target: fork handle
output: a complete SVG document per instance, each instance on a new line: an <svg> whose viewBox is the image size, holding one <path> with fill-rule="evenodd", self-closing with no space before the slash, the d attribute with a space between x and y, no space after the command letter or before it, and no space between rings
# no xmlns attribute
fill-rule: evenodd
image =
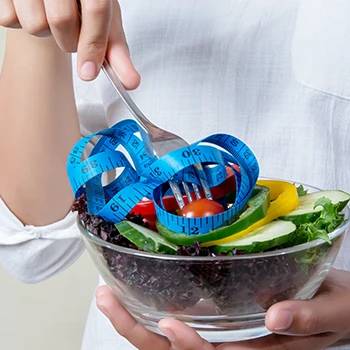
<svg viewBox="0 0 350 350"><path fill-rule="evenodd" d="M155 128L155 125L150 121L147 118L141 111L133 101L130 96L125 89L119 78L113 69L105 58L102 65L102 69L108 79L128 109L138 122L142 126L144 130L143 137L145 143L146 151L149 156L154 157L155 153L150 141L149 135L151 129Z"/></svg>
<svg viewBox="0 0 350 350"><path fill-rule="evenodd" d="M127 107L131 113L136 119L143 127L147 131L155 126L142 112L133 101L128 93L125 89L119 78L115 72L106 59L105 58L102 67L102 69L122 100Z"/></svg>
<svg viewBox="0 0 350 350"><path fill-rule="evenodd" d="M148 133L153 129L159 130L142 112L133 101L125 89L116 73L110 65L106 58L103 61L102 69L124 103L131 113L142 126L145 130L149 139ZM195 164L195 168L198 176L202 185L206 198L212 199L210 188L207 183L204 171L201 164ZM172 188L175 197L181 209L184 205L181 192L178 187L174 181L170 181L170 185ZM154 152L150 143L151 142L146 142L146 150L149 155L154 156Z"/></svg>

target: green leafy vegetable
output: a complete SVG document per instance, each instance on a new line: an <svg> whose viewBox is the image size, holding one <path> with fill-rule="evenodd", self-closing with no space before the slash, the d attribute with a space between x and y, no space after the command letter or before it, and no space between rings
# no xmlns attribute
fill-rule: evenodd
<svg viewBox="0 0 350 350"><path fill-rule="evenodd" d="M295 233L287 244L287 246L292 246L304 243L320 238L331 244L328 234L337 228L344 220L344 215L339 213L339 203L335 205L331 203L331 200L325 197L322 197L317 200L314 205L314 209L318 206L322 206L323 208L319 217L313 222L305 223L300 225L297 229Z"/></svg>
<svg viewBox="0 0 350 350"><path fill-rule="evenodd" d="M297 188L297 193L299 197L303 196L307 194L308 190L304 189L303 185L301 183Z"/></svg>
<svg viewBox="0 0 350 350"><path fill-rule="evenodd" d="M310 223L308 224L304 224L300 225L296 232L296 237L295 237L297 241L293 245L305 243L314 240L318 238L324 239L326 241L330 244L331 244L331 242L329 238L326 230L318 228L315 224Z"/></svg>

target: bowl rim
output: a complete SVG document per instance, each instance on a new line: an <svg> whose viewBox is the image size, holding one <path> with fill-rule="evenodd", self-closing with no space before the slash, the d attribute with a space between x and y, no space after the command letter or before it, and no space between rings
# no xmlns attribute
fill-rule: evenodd
<svg viewBox="0 0 350 350"><path fill-rule="evenodd" d="M247 254L227 256L184 256L178 255L158 254L144 251L140 251L130 248L120 246L110 243L99 238L88 231L80 219L78 214L76 220L78 227L84 238L89 240L98 245L120 253L147 258L162 260L189 261L196 261L200 262L207 261L221 261L246 260L271 257L272 256L279 256L297 252L318 246L324 244L328 244L327 242L321 239L317 239L306 243L287 248L274 250L261 253ZM348 229L350 225L350 203L341 211L345 214L345 218L342 224L335 230L328 234L330 240L335 239ZM302 185L312 190L321 190L320 188L300 182L299 182L262 176L258 179L266 179L286 181L298 185Z"/></svg>

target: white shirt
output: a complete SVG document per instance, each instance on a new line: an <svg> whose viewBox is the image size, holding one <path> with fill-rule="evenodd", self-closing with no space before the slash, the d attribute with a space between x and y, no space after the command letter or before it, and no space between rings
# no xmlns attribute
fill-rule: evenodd
<svg viewBox="0 0 350 350"><path fill-rule="evenodd" d="M350 168L348 162L348 151L350 147L350 48L346 46L350 41L350 3L346 0L217 0L122 0L123 21L133 60L142 77L141 87L130 93L144 113L155 123L182 136L190 142L216 132L225 132L237 136L249 145L259 160L262 175L290 179L329 189L340 189L350 192ZM37 282L62 270L77 259L83 248L72 214L56 224L40 228L22 225L4 204L0 202L0 253L2 266L22 281ZM84 83L75 78L75 88L82 133L86 135L130 116L104 76L100 76L94 83ZM92 302L83 343L83 350L133 349L127 342L116 334L109 323ZM347 237L336 262L336 267L350 270L350 241ZM337 347L333 349L350 349L350 343Z"/></svg>

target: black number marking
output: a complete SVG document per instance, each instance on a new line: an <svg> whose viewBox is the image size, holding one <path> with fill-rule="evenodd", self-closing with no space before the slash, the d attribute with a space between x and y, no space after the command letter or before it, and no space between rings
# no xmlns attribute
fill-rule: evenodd
<svg viewBox="0 0 350 350"><path fill-rule="evenodd" d="M252 154L249 150L245 150L245 152L243 154L246 159L249 159L250 158Z"/></svg>
<svg viewBox="0 0 350 350"><path fill-rule="evenodd" d="M110 208L113 212L117 212L119 210L119 206L117 204L113 203L112 203L110 207Z"/></svg>
<svg viewBox="0 0 350 350"><path fill-rule="evenodd" d="M187 150L186 150L182 152L182 157L185 158L189 158L191 155L191 153Z"/></svg>
<svg viewBox="0 0 350 350"><path fill-rule="evenodd" d="M116 138L110 138L109 141L110 144L115 145L119 142L118 141Z"/></svg>
<svg viewBox="0 0 350 350"><path fill-rule="evenodd" d="M89 161L81 168L81 172L84 174L88 173L90 170L90 168L95 169L97 166L98 165L96 159L94 159Z"/></svg>
<svg viewBox="0 0 350 350"><path fill-rule="evenodd" d="M191 227L191 234L199 234L199 228L197 227Z"/></svg>
<svg viewBox="0 0 350 350"><path fill-rule="evenodd" d="M191 227L191 234L195 235L198 234L199 234L199 228L197 227ZM181 226L182 230L182 233L186 233L185 228L185 226Z"/></svg>
<svg viewBox="0 0 350 350"><path fill-rule="evenodd" d="M220 172L216 174L216 181L218 181L222 179L223 178L223 174L224 173Z"/></svg>
<svg viewBox="0 0 350 350"><path fill-rule="evenodd" d="M193 154L197 156L201 155L201 152L199 148L196 148L192 150Z"/></svg>
<svg viewBox="0 0 350 350"><path fill-rule="evenodd" d="M91 167L92 169L93 167L93 169L97 167L98 165L96 160L89 160L91 161L87 161L87 163L83 166L81 170L83 174L85 174L89 172Z"/></svg>
<svg viewBox="0 0 350 350"><path fill-rule="evenodd" d="M121 196L118 197L118 198L121 202L125 203L126 201L126 199L125 199Z"/></svg>
<svg viewBox="0 0 350 350"><path fill-rule="evenodd" d="M159 167L157 167L154 169L154 173L155 172L157 176L159 176L163 173L162 172Z"/></svg>
<svg viewBox="0 0 350 350"><path fill-rule="evenodd" d="M140 155L141 160L142 160L147 157L147 155L144 151L144 153Z"/></svg>
<svg viewBox="0 0 350 350"><path fill-rule="evenodd" d="M89 161L88 161L86 165L82 168L82 171L85 175L85 173L89 172L90 169L88 168L93 168L93 169L97 167L97 163L96 160L91 160Z"/></svg>
<svg viewBox="0 0 350 350"><path fill-rule="evenodd" d="M124 183L127 185L129 185L132 181L130 177L129 176L125 178Z"/></svg>
<svg viewBox="0 0 350 350"><path fill-rule="evenodd" d="M89 172L89 169L87 165L84 165L81 170L83 174L87 174L85 173Z"/></svg>
<svg viewBox="0 0 350 350"><path fill-rule="evenodd" d="M230 143L233 147L237 147L239 143L238 142L237 140L233 139L232 140L231 138Z"/></svg>
<svg viewBox="0 0 350 350"><path fill-rule="evenodd" d="M138 141L139 140L133 140L132 145L133 148L138 148L140 144Z"/></svg>

